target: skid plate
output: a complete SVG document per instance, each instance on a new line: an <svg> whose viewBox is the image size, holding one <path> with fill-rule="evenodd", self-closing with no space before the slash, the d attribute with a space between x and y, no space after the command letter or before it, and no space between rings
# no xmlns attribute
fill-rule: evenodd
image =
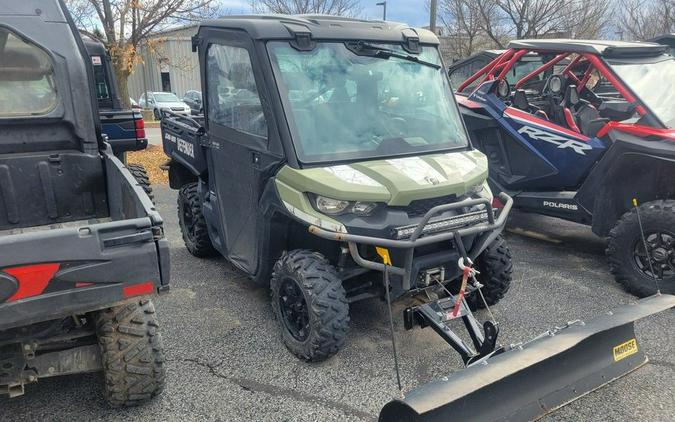
<svg viewBox="0 0 675 422"><path fill-rule="evenodd" d="M379 421L440 421L463 420L500 421L527 421L536 419L644 365L648 360L636 340L633 321L675 307L675 296L662 294L643 299L633 304L621 306L586 323L577 322L472 365L445 378L415 388L402 399L394 400L384 406L379 416Z"/></svg>

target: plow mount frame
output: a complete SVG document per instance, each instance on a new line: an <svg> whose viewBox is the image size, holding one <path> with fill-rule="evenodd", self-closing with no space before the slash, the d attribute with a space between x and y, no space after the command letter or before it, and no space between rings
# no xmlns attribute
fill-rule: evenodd
<svg viewBox="0 0 675 422"><path fill-rule="evenodd" d="M489 356L498 354L504 351L503 347L497 345L498 327L490 321L484 321L482 329L463 298L458 315L452 317L452 311L456 303L455 297L449 297L414 307L405 308L403 315L405 329L410 330L417 326L421 328L430 327L460 355L465 366ZM459 318L461 318L472 341L474 350L468 345L448 327L447 323Z"/></svg>

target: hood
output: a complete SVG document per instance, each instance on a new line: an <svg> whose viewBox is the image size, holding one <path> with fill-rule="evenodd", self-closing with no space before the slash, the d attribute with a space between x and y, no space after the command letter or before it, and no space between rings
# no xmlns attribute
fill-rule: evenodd
<svg viewBox="0 0 675 422"><path fill-rule="evenodd" d="M486 156L477 150L360 162L344 165L299 170L284 166L276 178L296 191L309 192L341 200L384 202L392 206L405 206L415 200L454 194L461 197L474 187L482 184L486 180L488 168Z"/></svg>
<svg viewBox="0 0 675 422"><path fill-rule="evenodd" d="M158 107L165 108L169 108L176 107L176 108L180 107L185 109L190 107L185 103L181 101L177 102L163 102L159 101L155 103Z"/></svg>

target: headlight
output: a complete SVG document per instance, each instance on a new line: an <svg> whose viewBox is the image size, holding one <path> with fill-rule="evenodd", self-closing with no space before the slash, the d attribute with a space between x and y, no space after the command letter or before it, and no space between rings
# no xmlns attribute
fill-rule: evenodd
<svg viewBox="0 0 675 422"><path fill-rule="evenodd" d="M336 215L340 214L345 211L350 204L348 201L338 200L326 197L320 196L316 196L316 205L318 210L326 214L331 215Z"/></svg>
<svg viewBox="0 0 675 422"><path fill-rule="evenodd" d="M351 212L357 215L362 216L366 216L371 215L377 204L372 202L359 202L354 203L351 209Z"/></svg>
<svg viewBox="0 0 675 422"><path fill-rule="evenodd" d="M361 201L353 202L335 199L322 196L316 196L315 202L317 210L328 215L338 215L346 213L352 213L359 216L366 216L371 215L376 208L377 204L373 202L365 202Z"/></svg>

